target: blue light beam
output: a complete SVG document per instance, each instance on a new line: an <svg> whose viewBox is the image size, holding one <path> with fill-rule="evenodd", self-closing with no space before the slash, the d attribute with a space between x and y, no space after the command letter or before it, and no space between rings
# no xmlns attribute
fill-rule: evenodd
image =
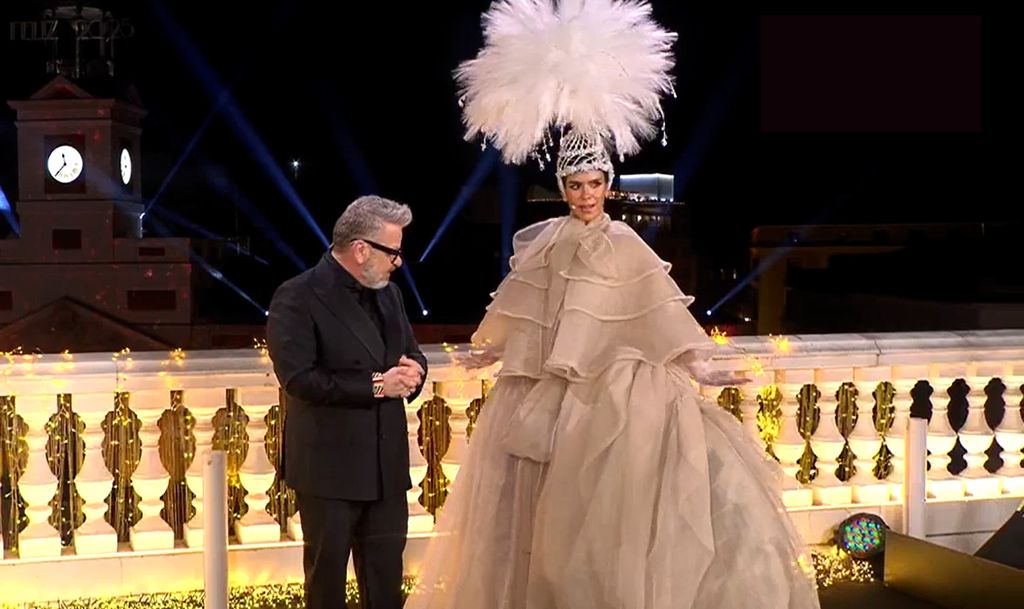
<svg viewBox="0 0 1024 609"><path fill-rule="evenodd" d="M418 262L423 262L440 239L458 214L464 208L485 178L490 174L498 160L499 156L498 151L489 145L486 150L480 158L470 177L461 190L448 211L446 216Z"/></svg>
<svg viewBox="0 0 1024 609"><path fill-rule="evenodd" d="M0 187L0 215L4 216L16 235L20 236L20 226L15 215L14 215L12 207L4 192L2 187Z"/></svg>
<svg viewBox="0 0 1024 609"><path fill-rule="evenodd" d="M739 95L745 72L756 65L756 56L753 44L754 38L749 36L743 45L739 48L728 69L724 72L707 97L699 121L696 125L683 153L674 166L674 178L675 200L682 200L685 189L707 152Z"/></svg>
<svg viewBox="0 0 1024 609"><path fill-rule="evenodd" d="M761 260L756 269L755 269L745 277L724 296L715 303L711 308L706 311L706 315L710 317L723 305L738 294L764 272L793 249L793 245L794 241L788 240L785 246L780 248L775 249L771 255Z"/></svg>
<svg viewBox="0 0 1024 609"><path fill-rule="evenodd" d="M205 227L197 224L191 221L170 209L165 207L157 208L154 213L180 226L191 230L206 239L222 241L227 241L226 237L213 232Z"/></svg>
<svg viewBox="0 0 1024 609"><path fill-rule="evenodd" d="M374 194L379 192L375 179L363 155L359 149L346 122L340 115L336 107L325 108L325 115L327 116L334 141L340 150L345 161L355 180L360 195L367 195Z"/></svg>
<svg viewBox="0 0 1024 609"><path fill-rule="evenodd" d="M518 174L516 168L504 163L498 168L501 218L501 274L503 278L509 271L509 261L512 251L513 228L515 223L518 192Z"/></svg>
<svg viewBox="0 0 1024 609"><path fill-rule="evenodd" d="M781 247L775 249L771 255L763 259L754 270L745 277L714 305L705 314L710 317L722 306L758 277L766 270L776 263L793 249L797 241L805 235L807 229L800 228L795 236L789 236ZM829 219L835 210L847 202L853 196L847 193L836 197L818 212L816 216L802 226L812 226L823 223ZM853 190L863 187L871 176L861 176Z"/></svg>
<svg viewBox="0 0 1024 609"><path fill-rule="evenodd" d="M421 313L423 317L427 317L429 315L429 311L426 307L421 297L411 273L407 264L403 264L401 268L409 286L418 305Z"/></svg>
<svg viewBox="0 0 1024 609"><path fill-rule="evenodd" d="M276 161L254 127L244 115L228 88L224 86L217 74L204 59L185 31L173 18L158 0L154 0L151 4L158 18L168 30L169 38L174 42L183 58L196 73L200 82L209 95L214 98L224 95L224 113L230 125L254 158L284 197L318 238L325 248L330 243L303 202L282 168Z"/></svg>
<svg viewBox="0 0 1024 609"><path fill-rule="evenodd" d="M266 218L246 196L242 194L234 183L228 184L229 179L226 174L222 174L223 179L215 177L208 180L212 187L220 194L226 198L233 201L236 207L242 211L252 222L254 226L264 234L282 254L300 270L304 270L308 267L299 256L285 241L270 221Z"/></svg>
<svg viewBox="0 0 1024 609"><path fill-rule="evenodd" d="M237 294L241 298L256 308L265 316L269 315L268 310L263 307L234 283L224 276L222 272L212 266L210 263L193 251L190 251L190 259L204 269L212 277L220 282ZM154 231L165 236L169 236L172 234L165 225L155 218L151 218L150 221Z"/></svg>
<svg viewBox="0 0 1024 609"><path fill-rule="evenodd" d="M193 135L171 169L165 176L156 192L147 205L145 211L148 213L152 207L156 205L167 187L176 175L178 171L202 137L215 116L219 113L228 99L229 95L229 90L225 88L217 98L217 100L199 127Z"/></svg>

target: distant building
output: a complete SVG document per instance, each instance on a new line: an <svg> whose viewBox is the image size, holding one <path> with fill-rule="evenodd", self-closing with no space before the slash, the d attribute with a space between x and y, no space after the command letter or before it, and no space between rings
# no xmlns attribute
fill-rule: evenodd
<svg viewBox="0 0 1024 609"><path fill-rule="evenodd" d="M1015 266L1014 239L1020 228L978 223L953 224L923 224L768 226L753 230L751 249L752 267L759 270L756 280L758 333L807 333L1024 328L1024 278Z"/></svg>

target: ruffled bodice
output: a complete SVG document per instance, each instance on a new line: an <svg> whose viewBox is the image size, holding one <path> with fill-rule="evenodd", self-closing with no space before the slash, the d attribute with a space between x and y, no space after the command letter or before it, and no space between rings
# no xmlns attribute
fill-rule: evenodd
<svg viewBox="0 0 1024 609"><path fill-rule="evenodd" d="M552 374L574 381L593 378L615 361L636 360L661 366L689 351L710 351L715 346L687 309L694 299L684 294L669 275L670 265L660 259L628 225L603 216L587 225L572 217L555 218L527 227L516 234L510 273L494 293L485 317L473 337L473 343L495 350L503 360L501 374L539 378Z"/></svg>

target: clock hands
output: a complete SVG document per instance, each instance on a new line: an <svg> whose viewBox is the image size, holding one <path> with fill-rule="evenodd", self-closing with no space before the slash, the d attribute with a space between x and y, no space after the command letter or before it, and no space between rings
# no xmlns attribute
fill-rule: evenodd
<svg viewBox="0 0 1024 609"><path fill-rule="evenodd" d="M79 152L73 147L69 145L61 145L52 150L47 158L45 166L48 173L54 180L63 184L67 184L77 179L82 172L83 164L83 160Z"/></svg>

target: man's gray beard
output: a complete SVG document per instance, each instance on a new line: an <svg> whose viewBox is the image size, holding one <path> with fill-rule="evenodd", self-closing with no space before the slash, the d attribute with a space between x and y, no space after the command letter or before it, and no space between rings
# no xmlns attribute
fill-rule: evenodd
<svg viewBox="0 0 1024 609"><path fill-rule="evenodd" d="M363 275L367 282L364 287L377 290L382 289L387 286L389 282L389 278L386 276L377 281L370 281L372 275L377 275L374 273L368 272L369 270L366 265L362 269Z"/></svg>

